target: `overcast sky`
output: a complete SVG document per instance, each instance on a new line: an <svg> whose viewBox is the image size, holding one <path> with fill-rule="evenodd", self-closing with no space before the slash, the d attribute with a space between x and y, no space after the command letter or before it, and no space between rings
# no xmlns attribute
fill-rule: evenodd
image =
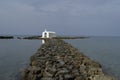
<svg viewBox="0 0 120 80"><path fill-rule="evenodd" d="M54 31L58 34L61 35L85 35L89 36L89 35L108 36L120 36L120 0L0 0L0 34L24 34L29 35L27 34L37 35L41 34L44 29L46 28L47 30Z"/></svg>

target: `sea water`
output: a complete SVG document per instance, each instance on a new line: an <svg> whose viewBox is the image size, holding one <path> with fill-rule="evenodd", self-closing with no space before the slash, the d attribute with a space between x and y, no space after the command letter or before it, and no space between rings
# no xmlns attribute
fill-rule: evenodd
<svg viewBox="0 0 120 80"><path fill-rule="evenodd" d="M94 60L98 62L102 65L105 72L115 76L120 79L120 46L120 37L90 37L92 38L85 39L81 39L65 40L67 42L71 44L75 47L81 52L82 52L93 60ZM0 40L0 80L18 80L20 74L19 74L22 70L23 69L28 66L29 62L29 58L34 54L41 45L41 40L23 40L13 39L11 40Z"/></svg>
<svg viewBox="0 0 120 80"><path fill-rule="evenodd" d="M29 59L31 55L33 55L40 46L41 45L41 41L39 40L21 40L14 39L10 40L0 40L0 80L18 80L18 78L20 75L19 73L21 72L23 68L27 67L27 66L29 63Z"/></svg>
<svg viewBox="0 0 120 80"><path fill-rule="evenodd" d="M119 78L118 80L120 80L120 41L120 37L92 37L88 39L80 39L72 40L68 40L66 41L70 43L75 47L81 52L82 52L93 60L97 61L98 62L102 65L104 71L108 74L116 77Z"/></svg>

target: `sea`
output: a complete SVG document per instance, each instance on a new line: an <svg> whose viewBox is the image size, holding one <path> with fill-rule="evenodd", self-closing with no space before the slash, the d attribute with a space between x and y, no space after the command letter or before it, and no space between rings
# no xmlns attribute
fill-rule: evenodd
<svg viewBox="0 0 120 80"><path fill-rule="evenodd" d="M120 37L89 37L91 38L81 39L74 39L64 40L69 43L79 50L80 52L84 53L84 54L97 62L99 62L102 66L103 70L105 73L115 77L119 80L120 80ZM21 72L23 69L28 67L29 63L30 56L32 56L37 50L41 45L41 40L32 40L14 39L0 39L0 80L20 80Z"/></svg>

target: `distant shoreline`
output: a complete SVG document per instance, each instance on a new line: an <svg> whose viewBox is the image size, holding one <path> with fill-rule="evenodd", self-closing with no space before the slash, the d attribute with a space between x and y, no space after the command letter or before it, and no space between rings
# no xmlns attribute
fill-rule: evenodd
<svg viewBox="0 0 120 80"><path fill-rule="evenodd" d="M0 36L0 39L14 39L14 36Z"/></svg>
<svg viewBox="0 0 120 80"><path fill-rule="evenodd" d="M81 36L82 37L76 36L69 36L61 37L63 36L59 36L57 37L52 37L52 39L84 39L89 38L91 37L87 37ZM41 39L39 40L44 39L46 38L41 38L41 36L28 36L30 37L18 38L19 39Z"/></svg>
<svg viewBox="0 0 120 80"><path fill-rule="evenodd" d="M0 36L0 39L22 39L35 40L33 39L37 40L35 39L39 40L46 39L41 37L42 36L31 36L21 37L17 36L16 38L13 36ZM57 37L53 37L53 39L84 39L89 38L91 37L81 36L59 36Z"/></svg>

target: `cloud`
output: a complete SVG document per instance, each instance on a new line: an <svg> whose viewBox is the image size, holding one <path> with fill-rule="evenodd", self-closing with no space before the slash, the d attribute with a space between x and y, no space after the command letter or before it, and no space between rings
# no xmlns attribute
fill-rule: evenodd
<svg viewBox="0 0 120 80"><path fill-rule="evenodd" d="M0 3L0 32L9 33L13 33L20 34L22 33L27 34L36 33L42 32L45 27L51 30L54 30L62 34L62 32L68 34L73 34L78 35L76 34L97 35L106 35L112 34L114 35L118 35L118 30L120 23L119 24L120 15L119 17L120 12L119 7L120 9L120 1L118 0L91 0L66 0L9 0L1 0ZM73 30L78 32L79 33L74 33L72 32ZM69 28L66 33L66 31L64 28ZM25 31L29 29L29 31Z"/></svg>

